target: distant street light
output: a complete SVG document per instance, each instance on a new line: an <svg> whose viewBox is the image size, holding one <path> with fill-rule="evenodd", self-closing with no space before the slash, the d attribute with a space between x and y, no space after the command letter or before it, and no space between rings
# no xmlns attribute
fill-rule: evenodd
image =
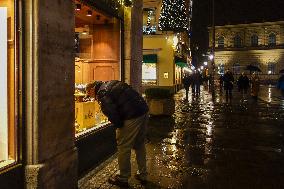
<svg viewBox="0 0 284 189"><path fill-rule="evenodd" d="M207 66L208 64L208 62L204 62L204 65Z"/></svg>
<svg viewBox="0 0 284 189"><path fill-rule="evenodd" d="M209 55L209 59L212 61L214 59L214 55L210 54L212 55Z"/></svg>

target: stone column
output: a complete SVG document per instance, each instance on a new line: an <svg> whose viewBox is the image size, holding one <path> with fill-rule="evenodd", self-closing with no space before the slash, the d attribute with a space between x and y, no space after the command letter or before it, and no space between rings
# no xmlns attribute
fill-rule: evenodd
<svg viewBox="0 0 284 189"><path fill-rule="evenodd" d="M142 18L143 1L141 0L134 0L133 2L133 6L131 9L131 13L128 12L130 8L126 8L125 13L124 20L125 18L125 52L125 81L131 84L133 88L140 92L141 91L142 79L142 60L143 52L142 54L143 44L143 30L142 32L143 22Z"/></svg>
<svg viewBox="0 0 284 189"><path fill-rule="evenodd" d="M55 188L77 188L77 151L75 147L74 114L74 99L73 97L74 89L74 8L73 1L51 0L27 0L24 4L25 15L23 19L25 24L25 30L23 34L25 41L24 52L25 76L25 110L26 120L25 124L26 134L25 138L26 160L25 164L26 188Z"/></svg>

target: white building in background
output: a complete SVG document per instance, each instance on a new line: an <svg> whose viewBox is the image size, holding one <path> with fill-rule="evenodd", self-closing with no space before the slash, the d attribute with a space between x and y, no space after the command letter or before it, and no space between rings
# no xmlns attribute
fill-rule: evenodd
<svg viewBox="0 0 284 189"><path fill-rule="evenodd" d="M215 26L215 50L215 62L218 73L223 73L225 69L230 68L235 74L239 74L245 70L246 65L253 65L258 66L261 70L260 74L262 79L274 79L278 78L280 69L284 69L284 21L278 21L274 22L268 22L258 23L242 24L218 26ZM212 27L209 27L209 48L212 48Z"/></svg>

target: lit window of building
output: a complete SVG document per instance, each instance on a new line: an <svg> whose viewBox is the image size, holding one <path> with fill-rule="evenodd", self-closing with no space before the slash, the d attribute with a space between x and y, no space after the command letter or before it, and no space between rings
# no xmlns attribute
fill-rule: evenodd
<svg viewBox="0 0 284 189"><path fill-rule="evenodd" d="M218 46L219 48L223 48L224 46L224 37L222 36L218 38Z"/></svg>

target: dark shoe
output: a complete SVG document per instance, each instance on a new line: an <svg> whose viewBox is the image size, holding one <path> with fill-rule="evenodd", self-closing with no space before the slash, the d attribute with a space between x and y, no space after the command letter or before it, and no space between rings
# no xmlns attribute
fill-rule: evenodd
<svg viewBox="0 0 284 189"><path fill-rule="evenodd" d="M142 185L147 184L147 182L146 178L143 177L139 174L135 174L135 179L139 180Z"/></svg>
<svg viewBox="0 0 284 189"><path fill-rule="evenodd" d="M129 185L127 181L122 181L120 177L118 176L120 175L115 175L114 177L110 177L108 180L109 183L115 185L123 187L129 187Z"/></svg>

